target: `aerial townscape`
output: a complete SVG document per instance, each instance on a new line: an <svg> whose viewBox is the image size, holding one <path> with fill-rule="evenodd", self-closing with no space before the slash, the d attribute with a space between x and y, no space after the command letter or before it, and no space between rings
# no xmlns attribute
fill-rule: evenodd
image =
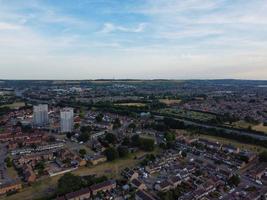
<svg viewBox="0 0 267 200"><path fill-rule="evenodd" d="M0 199L47 199L68 200L101 199L170 200L174 199L189 200L241 199L254 200L266 199L267 193L267 81L212 80L208 81L200 80L185 81L153 80L99 80L77 81L13 81L3 80L0 84L0 140L1 144L0 183Z"/></svg>
<svg viewBox="0 0 267 200"><path fill-rule="evenodd" d="M267 200L267 0L0 0L0 200Z"/></svg>

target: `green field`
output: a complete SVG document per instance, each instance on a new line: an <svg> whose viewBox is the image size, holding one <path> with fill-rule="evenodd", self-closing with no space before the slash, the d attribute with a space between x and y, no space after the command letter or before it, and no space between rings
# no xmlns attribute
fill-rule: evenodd
<svg viewBox="0 0 267 200"><path fill-rule="evenodd" d="M249 150L253 152L258 153L262 151L266 151L267 149L263 147L255 145L247 144L239 142L235 140L228 139L220 137L207 135L199 135L199 138L207 139L212 141L221 143L222 144L232 145L244 150Z"/></svg>
<svg viewBox="0 0 267 200"><path fill-rule="evenodd" d="M115 103L117 104L113 104L117 106L121 106L136 107L144 107L147 105L144 103Z"/></svg>
<svg viewBox="0 0 267 200"><path fill-rule="evenodd" d="M209 121L216 118L216 116L212 114L200 112L187 110L169 109L163 109L159 111L164 114L169 114L173 116L174 117L178 117L189 118L193 120L207 121Z"/></svg>
<svg viewBox="0 0 267 200"><path fill-rule="evenodd" d="M166 104L168 106L177 104L181 103L181 100L179 99L159 99L159 102Z"/></svg>
<svg viewBox="0 0 267 200"><path fill-rule="evenodd" d="M232 126L235 128L238 128L247 129L251 128L252 130L259 131L263 132L267 134L267 126L264 126L263 123L257 125L250 123L249 123L245 121L242 120L234 123L233 124Z"/></svg>
<svg viewBox="0 0 267 200"><path fill-rule="evenodd" d="M15 103L2 105L0 107L9 107L10 109L14 109L22 107L26 106L25 105L25 103L23 102L13 102Z"/></svg>
<svg viewBox="0 0 267 200"><path fill-rule="evenodd" d="M262 125L264 124L258 124L260 125L256 125L252 127L253 130L260 131L266 133L267 133L267 126Z"/></svg>
<svg viewBox="0 0 267 200"><path fill-rule="evenodd" d="M15 171L14 167L8 167L7 169L7 173L9 177L13 179L17 179L18 178L18 174L16 170Z"/></svg>

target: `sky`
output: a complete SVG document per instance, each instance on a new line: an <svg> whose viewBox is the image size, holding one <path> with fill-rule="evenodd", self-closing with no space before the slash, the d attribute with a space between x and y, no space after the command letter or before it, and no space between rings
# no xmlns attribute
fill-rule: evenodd
<svg viewBox="0 0 267 200"><path fill-rule="evenodd" d="M220 79L226 78L245 79L267 79L267 0L0 0L0 79L104 79L108 78L123 79Z"/></svg>

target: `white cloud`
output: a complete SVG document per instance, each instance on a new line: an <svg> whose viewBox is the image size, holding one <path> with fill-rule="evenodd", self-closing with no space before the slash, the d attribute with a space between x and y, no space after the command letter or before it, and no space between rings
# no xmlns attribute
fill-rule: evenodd
<svg viewBox="0 0 267 200"><path fill-rule="evenodd" d="M116 23L107 22L103 26L102 22L112 18L112 12L103 12L106 16L96 15L102 20L92 19L95 15L83 17L71 13L67 13L58 8L54 8L52 3L49 7L38 3L31 5L25 1L22 6L3 8L0 1L0 62L1 78L60 78L64 79L111 78L116 74L116 78L244 78L255 77L267 79L266 67L267 63L267 29L265 25L267 21L267 13L266 0L245 1L241 6L234 6L234 1L228 6L222 6L227 1L221 0L146 0L144 5L130 6L125 11L117 10L121 16L134 14L129 22L127 17ZM35 12L21 12L22 8L30 8ZM90 20L94 20L95 26L93 30L87 27L91 24ZM138 34L98 34L103 33L140 33ZM100 32L98 26L102 26Z"/></svg>
<svg viewBox="0 0 267 200"><path fill-rule="evenodd" d="M0 30L16 30L20 29L20 26L17 25L4 22L0 22Z"/></svg>
<svg viewBox="0 0 267 200"><path fill-rule="evenodd" d="M146 23L142 23L138 24L138 26L134 28L127 27L113 24L114 23L105 23L101 31L99 32L107 33L120 31L118 32L125 32L138 33L143 32L146 26Z"/></svg>

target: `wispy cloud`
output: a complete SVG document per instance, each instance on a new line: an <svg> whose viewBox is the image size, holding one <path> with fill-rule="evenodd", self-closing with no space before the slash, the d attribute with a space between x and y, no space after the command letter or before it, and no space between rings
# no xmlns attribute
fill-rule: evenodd
<svg viewBox="0 0 267 200"><path fill-rule="evenodd" d="M253 74L253 78L267 78L267 74L261 73L267 66L267 0L242 1L222 0L152 0L120 1L96 0L88 1L84 0L74 1L69 0L63 1L43 1L29 0L25 1L15 0L0 0L0 61L1 77L12 77L12 73L19 77L34 73L37 77L41 78L43 73L48 77L66 76L76 78L108 78L113 76L114 70L119 77L136 78L187 78L212 77L220 74L220 78L227 77L249 77L249 73Z"/></svg>
<svg viewBox="0 0 267 200"><path fill-rule="evenodd" d="M105 23L103 26L103 27L100 32L104 33L117 32L124 32L135 33L139 33L144 31L147 24L145 23L141 23L137 25L139 26L132 28L133 27L129 27L118 25L116 25L112 23Z"/></svg>
<svg viewBox="0 0 267 200"><path fill-rule="evenodd" d="M16 30L20 29L20 26L18 25L8 23L4 22L0 22L0 30Z"/></svg>

